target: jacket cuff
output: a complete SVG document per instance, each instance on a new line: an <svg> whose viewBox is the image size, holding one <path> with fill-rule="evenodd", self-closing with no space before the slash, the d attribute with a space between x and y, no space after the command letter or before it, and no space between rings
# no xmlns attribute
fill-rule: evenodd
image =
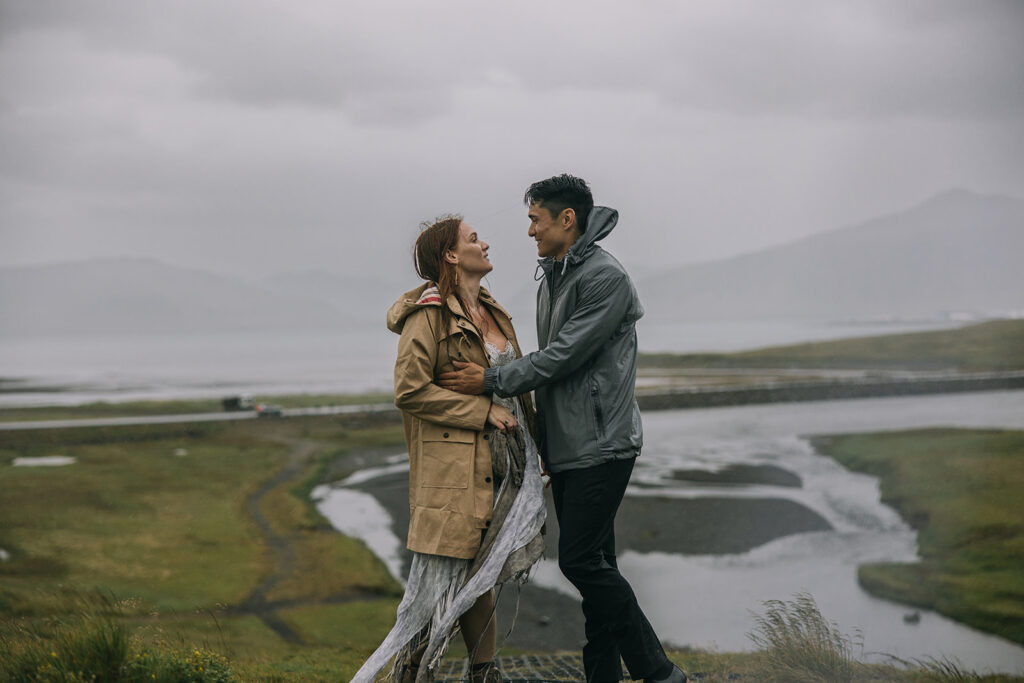
<svg viewBox="0 0 1024 683"><path fill-rule="evenodd" d="M496 391L498 369L491 367L484 370L484 394L489 395L493 395Z"/></svg>
<svg viewBox="0 0 1024 683"><path fill-rule="evenodd" d="M472 397L477 404L473 410L473 416L471 429L480 430L487 428L487 418L492 402L490 398L486 396L480 395Z"/></svg>

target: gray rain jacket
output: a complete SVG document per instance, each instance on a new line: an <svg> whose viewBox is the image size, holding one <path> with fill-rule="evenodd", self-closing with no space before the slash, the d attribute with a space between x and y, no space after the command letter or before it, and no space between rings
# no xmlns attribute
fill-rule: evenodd
<svg viewBox="0 0 1024 683"><path fill-rule="evenodd" d="M588 467L639 455L642 444L642 423L634 394L637 360L636 322L644 313L633 283L620 263L596 243L611 232L618 220L618 211L604 207L594 207L589 216L586 232L577 239L561 262L549 257L539 262L544 274L537 296L537 326L539 349L505 366L485 369L485 392L505 396L519 395L534 389L536 398L538 445L547 468L551 473Z"/></svg>

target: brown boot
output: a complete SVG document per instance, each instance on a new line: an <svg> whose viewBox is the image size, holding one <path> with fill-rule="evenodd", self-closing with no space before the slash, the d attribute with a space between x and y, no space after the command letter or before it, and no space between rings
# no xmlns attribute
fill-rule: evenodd
<svg viewBox="0 0 1024 683"><path fill-rule="evenodd" d="M473 665L471 665L469 675L469 683L504 683L505 679L494 661Z"/></svg>
<svg viewBox="0 0 1024 683"><path fill-rule="evenodd" d="M401 673L398 679L398 683L415 683L419 670L420 663L422 658L425 653L428 641L424 640L411 654L409 662Z"/></svg>
<svg viewBox="0 0 1024 683"><path fill-rule="evenodd" d="M410 664L403 671L399 677L398 683L415 683L419 672L419 666ZM431 671L427 671L425 680L429 683L433 683L434 679Z"/></svg>

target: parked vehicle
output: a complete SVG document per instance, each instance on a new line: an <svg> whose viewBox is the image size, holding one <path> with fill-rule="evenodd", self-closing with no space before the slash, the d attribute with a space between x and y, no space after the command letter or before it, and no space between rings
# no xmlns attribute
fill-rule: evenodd
<svg viewBox="0 0 1024 683"><path fill-rule="evenodd" d="M244 395L226 397L222 399L222 406L225 411L233 411L254 410L256 406L251 396Z"/></svg>
<svg viewBox="0 0 1024 683"><path fill-rule="evenodd" d="M282 407L274 404L258 404L256 407L257 417L283 417L283 411Z"/></svg>

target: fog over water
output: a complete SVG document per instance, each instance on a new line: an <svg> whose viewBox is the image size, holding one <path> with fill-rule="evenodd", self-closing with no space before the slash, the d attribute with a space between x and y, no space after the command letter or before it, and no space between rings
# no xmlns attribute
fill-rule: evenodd
<svg viewBox="0 0 1024 683"><path fill-rule="evenodd" d="M4 389L18 388L17 393L0 393L0 405L75 404L99 400L111 401L195 397L216 397L236 393L254 394L392 392L397 337L382 325L377 327L338 332L279 332L93 336L0 339L0 379L15 380ZM654 351L731 351L771 345L856 336L949 328L959 323L947 321L859 324L809 320L797 321L775 320L767 321L721 321L710 323L640 323L638 334L640 349ZM531 324L523 320L517 329L524 351L537 348Z"/></svg>

